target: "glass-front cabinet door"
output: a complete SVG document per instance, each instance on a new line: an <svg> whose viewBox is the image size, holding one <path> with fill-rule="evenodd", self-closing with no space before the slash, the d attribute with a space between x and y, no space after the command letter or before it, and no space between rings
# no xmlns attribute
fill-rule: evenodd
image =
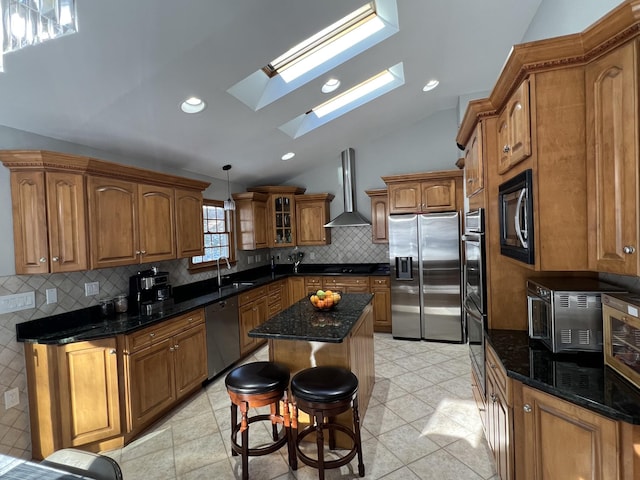
<svg viewBox="0 0 640 480"><path fill-rule="evenodd" d="M291 247L296 245L296 226L295 195L304 193L305 189L300 187L292 186L260 186L248 188L247 191L265 193L269 195L268 204L268 217L267 224L269 247Z"/></svg>
<svg viewBox="0 0 640 480"><path fill-rule="evenodd" d="M273 195L271 204L273 209L274 228L273 229L273 243L275 247L286 246L291 246L295 244L295 230L294 226L295 218L294 200L293 195Z"/></svg>

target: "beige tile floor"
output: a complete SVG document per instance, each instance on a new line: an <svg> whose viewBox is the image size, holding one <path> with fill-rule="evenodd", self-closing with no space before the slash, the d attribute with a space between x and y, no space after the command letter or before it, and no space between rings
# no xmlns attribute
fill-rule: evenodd
<svg viewBox="0 0 640 480"><path fill-rule="evenodd" d="M466 345L395 340L388 334L375 334L375 357L376 383L371 401L362 423L362 436L366 479L405 480L417 479L458 480L498 479L471 393L468 349ZM224 389L224 375L185 403L144 435L124 448L105 453L117 460L122 468L125 480L183 480L200 479L229 480L241 478L240 460L229 453L230 417L228 396ZM286 460L286 447L271 455L249 458L249 479L254 480L317 479L317 470L302 464L296 472L289 470ZM348 466L327 471L326 480L359 478L355 458ZM251 432L251 445L268 435L267 426L258 425ZM245 361L267 360L267 347L259 350Z"/></svg>

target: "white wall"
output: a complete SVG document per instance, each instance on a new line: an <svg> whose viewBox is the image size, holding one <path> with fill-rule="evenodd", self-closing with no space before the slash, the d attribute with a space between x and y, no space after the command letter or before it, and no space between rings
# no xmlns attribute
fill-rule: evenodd
<svg viewBox="0 0 640 480"><path fill-rule="evenodd" d="M557 36L581 32L617 6L624 2L618 0L543 0L536 14L522 40L523 43Z"/></svg>
<svg viewBox="0 0 640 480"><path fill-rule="evenodd" d="M432 171L455 169L455 163L461 152L456 148L455 139L457 128L457 109L443 110L424 119L405 130L379 138L367 144L350 146L355 149L355 163L356 205L359 212L370 219L370 198L366 195L365 190L386 187L380 176ZM291 179L286 183L307 187L306 193L332 193L336 196L331 205L331 219L343 211L343 200L340 151L336 151L334 168L327 170L325 158L322 162L325 167L319 167Z"/></svg>

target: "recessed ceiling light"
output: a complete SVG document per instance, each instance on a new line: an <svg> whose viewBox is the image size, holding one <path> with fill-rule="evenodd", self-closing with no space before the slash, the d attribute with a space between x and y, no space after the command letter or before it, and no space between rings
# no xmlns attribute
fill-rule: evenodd
<svg viewBox="0 0 640 480"><path fill-rule="evenodd" d="M431 79L423 88L423 91L426 92L432 90L438 86L439 85L439 81L435 79Z"/></svg>
<svg viewBox="0 0 640 480"><path fill-rule="evenodd" d="M289 152L285 154L280 158L284 161L286 161L292 159L295 155L295 153L293 152Z"/></svg>
<svg viewBox="0 0 640 480"><path fill-rule="evenodd" d="M341 83L339 79L333 78L328 79L323 85L321 89L322 93L330 93L334 91L339 87Z"/></svg>
<svg viewBox="0 0 640 480"><path fill-rule="evenodd" d="M201 99L197 97L191 97L183 101L181 105L181 110L186 113L198 113L202 111L206 108L206 103Z"/></svg>

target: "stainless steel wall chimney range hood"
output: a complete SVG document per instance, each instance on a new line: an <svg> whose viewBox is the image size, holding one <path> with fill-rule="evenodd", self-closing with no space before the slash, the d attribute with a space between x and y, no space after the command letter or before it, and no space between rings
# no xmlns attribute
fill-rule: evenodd
<svg viewBox="0 0 640 480"><path fill-rule="evenodd" d="M343 181L344 212L339 215L330 222L323 226L328 227L366 226L370 226L370 222L355 210L356 201L355 196L355 169L354 165L355 159L355 153L353 148L349 148L341 152Z"/></svg>

